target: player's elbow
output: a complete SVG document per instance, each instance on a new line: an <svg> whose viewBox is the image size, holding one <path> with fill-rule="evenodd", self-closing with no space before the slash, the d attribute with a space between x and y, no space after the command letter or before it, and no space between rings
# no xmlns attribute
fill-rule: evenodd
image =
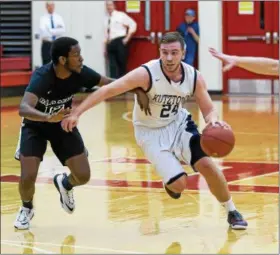
<svg viewBox="0 0 280 255"><path fill-rule="evenodd" d="M27 105L25 103L21 103L19 107L19 116L24 117L25 117L26 113L27 109L26 111L27 107Z"/></svg>
<svg viewBox="0 0 280 255"><path fill-rule="evenodd" d="M31 111L32 113L32 108L34 108L27 103L26 102L22 102L19 107L19 116L23 117L27 117L30 113Z"/></svg>

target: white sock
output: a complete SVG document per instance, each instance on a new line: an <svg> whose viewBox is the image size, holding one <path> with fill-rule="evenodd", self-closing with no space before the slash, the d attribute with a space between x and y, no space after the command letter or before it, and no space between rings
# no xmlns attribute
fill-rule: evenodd
<svg viewBox="0 0 280 255"><path fill-rule="evenodd" d="M233 201L232 202L232 198L231 198L226 202L222 203L222 205L226 208L227 212L236 210L236 208Z"/></svg>

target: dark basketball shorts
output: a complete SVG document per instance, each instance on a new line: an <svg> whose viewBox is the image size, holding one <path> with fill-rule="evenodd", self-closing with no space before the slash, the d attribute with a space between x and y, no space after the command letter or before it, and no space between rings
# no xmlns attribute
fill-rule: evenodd
<svg viewBox="0 0 280 255"><path fill-rule="evenodd" d="M74 156L82 154L83 152L87 152L82 138L77 128L75 127L72 132L68 133L64 131L59 123L23 123L20 131L18 144L15 155L15 159L19 160L20 155L27 157L38 157L42 160L47 148L47 142L49 141L52 149L55 154L60 161L62 165L65 165L65 162L70 158Z"/></svg>

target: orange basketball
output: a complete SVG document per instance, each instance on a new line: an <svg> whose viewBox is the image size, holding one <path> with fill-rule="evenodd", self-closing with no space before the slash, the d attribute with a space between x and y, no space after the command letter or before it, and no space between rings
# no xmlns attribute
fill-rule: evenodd
<svg viewBox="0 0 280 255"><path fill-rule="evenodd" d="M219 158L220 157L224 157L230 153L233 150L235 142L235 137L233 132L232 129L226 128L219 126L214 127L212 126L207 126L203 131L201 137L200 143L203 150L208 156Z"/></svg>

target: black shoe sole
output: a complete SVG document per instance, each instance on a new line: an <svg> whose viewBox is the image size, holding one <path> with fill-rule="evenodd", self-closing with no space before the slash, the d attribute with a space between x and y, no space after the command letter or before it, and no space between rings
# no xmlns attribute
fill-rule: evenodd
<svg viewBox="0 0 280 255"><path fill-rule="evenodd" d="M247 224L247 226L241 225L234 225L234 226L230 224L230 228L234 230L246 230L248 226Z"/></svg>

